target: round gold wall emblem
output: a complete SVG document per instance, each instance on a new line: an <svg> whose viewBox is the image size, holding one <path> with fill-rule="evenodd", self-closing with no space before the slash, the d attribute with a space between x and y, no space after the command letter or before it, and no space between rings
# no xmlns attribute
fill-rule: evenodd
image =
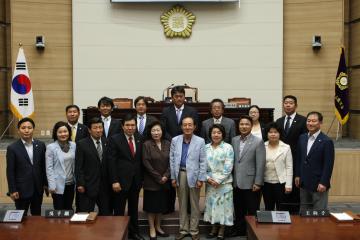
<svg viewBox="0 0 360 240"><path fill-rule="evenodd" d="M196 17L190 12L180 5L176 5L163 14L160 18L160 20L164 27L164 33L166 37L171 38L179 37L182 38L189 38L191 35L192 30L192 26L195 22Z"/></svg>

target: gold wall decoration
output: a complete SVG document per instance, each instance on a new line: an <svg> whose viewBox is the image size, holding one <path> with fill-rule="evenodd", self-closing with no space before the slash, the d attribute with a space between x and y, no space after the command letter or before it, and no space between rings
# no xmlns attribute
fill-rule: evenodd
<svg viewBox="0 0 360 240"><path fill-rule="evenodd" d="M190 12L182 6L180 5L175 5L169 10L163 14L160 18L160 20L164 27L164 33L166 37L171 38L177 38L175 37L184 38L188 38L191 36L192 30L192 25L195 23L196 17Z"/></svg>

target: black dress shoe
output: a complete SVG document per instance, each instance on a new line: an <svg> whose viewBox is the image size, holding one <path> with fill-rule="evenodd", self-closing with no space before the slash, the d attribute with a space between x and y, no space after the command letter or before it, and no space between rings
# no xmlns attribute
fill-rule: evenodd
<svg viewBox="0 0 360 240"><path fill-rule="evenodd" d="M162 237L169 237L169 234L165 232L162 232L162 233L156 230L156 232L157 236Z"/></svg>
<svg viewBox="0 0 360 240"><path fill-rule="evenodd" d="M141 235L137 233L132 233L134 234L130 234L128 237L131 239L136 240L145 240L144 237L141 236Z"/></svg>
<svg viewBox="0 0 360 240"><path fill-rule="evenodd" d="M216 238L216 233L210 232L206 237L207 239L211 239Z"/></svg>

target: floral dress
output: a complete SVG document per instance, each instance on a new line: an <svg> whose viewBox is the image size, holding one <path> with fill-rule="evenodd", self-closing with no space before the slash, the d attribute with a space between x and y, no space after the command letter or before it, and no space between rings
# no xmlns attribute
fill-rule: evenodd
<svg viewBox="0 0 360 240"><path fill-rule="evenodd" d="M229 226L233 225L233 201L232 174L234 158L234 154L232 146L224 142L220 142L222 143L215 148L213 148L210 143L205 146L207 161L207 178L211 178L220 184L216 189L209 184L206 185L206 192L205 207L204 220L213 224L217 223Z"/></svg>

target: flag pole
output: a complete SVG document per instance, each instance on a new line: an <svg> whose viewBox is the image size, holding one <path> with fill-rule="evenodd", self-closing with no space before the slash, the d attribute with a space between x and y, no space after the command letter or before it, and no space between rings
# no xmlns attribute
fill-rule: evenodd
<svg viewBox="0 0 360 240"><path fill-rule="evenodd" d="M2 139L6 132L14 121L15 119L15 115L13 115L13 117L9 124L8 125L5 129L1 136L0 137L0 141Z"/></svg>
<svg viewBox="0 0 360 240"><path fill-rule="evenodd" d="M338 123L336 135L336 140L337 142L339 137L340 125L341 125L339 121Z"/></svg>

